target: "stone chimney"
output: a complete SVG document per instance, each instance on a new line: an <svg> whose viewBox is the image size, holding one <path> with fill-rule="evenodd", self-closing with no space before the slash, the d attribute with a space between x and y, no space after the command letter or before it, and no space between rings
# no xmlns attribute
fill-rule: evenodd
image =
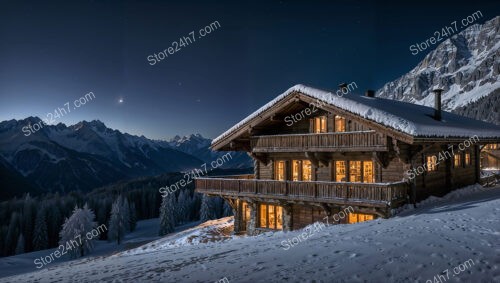
<svg viewBox="0 0 500 283"><path fill-rule="evenodd" d="M365 96L368 97L375 97L375 91L373 90L368 90L365 92Z"/></svg>
<svg viewBox="0 0 500 283"><path fill-rule="evenodd" d="M438 88L436 88L433 90L434 94L434 119L438 121L441 121L442 117L441 102L441 94L443 90L444 89Z"/></svg>

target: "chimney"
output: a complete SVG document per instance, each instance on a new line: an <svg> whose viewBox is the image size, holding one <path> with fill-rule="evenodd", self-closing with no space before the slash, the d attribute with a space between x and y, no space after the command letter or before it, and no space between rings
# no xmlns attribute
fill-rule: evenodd
<svg viewBox="0 0 500 283"><path fill-rule="evenodd" d="M339 90L343 91L344 88L347 88L348 84L347 86L347 83L343 82L344 83L340 83L339 86L338 84Z"/></svg>
<svg viewBox="0 0 500 283"><path fill-rule="evenodd" d="M443 90L444 89L438 88L436 88L433 90L434 94L434 119L438 121L441 121L442 116L441 106L441 94Z"/></svg>
<svg viewBox="0 0 500 283"><path fill-rule="evenodd" d="M365 96L368 97L373 97L371 98L375 97L375 91L373 90L368 90L365 92Z"/></svg>

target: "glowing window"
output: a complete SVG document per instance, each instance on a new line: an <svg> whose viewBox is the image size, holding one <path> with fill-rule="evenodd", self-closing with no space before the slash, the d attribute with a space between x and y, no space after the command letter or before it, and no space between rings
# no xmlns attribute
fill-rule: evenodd
<svg viewBox="0 0 500 283"><path fill-rule="evenodd" d="M345 182L346 180L346 162L344 161L336 161L335 164L335 181L340 182Z"/></svg>
<svg viewBox="0 0 500 283"><path fill-rule="evenodd" d="M349 181L352 182L361 182L361 161L350 161L349 164Z"/></svg>
<svg viewBox="0 0 500 283"><path fill-rule="evenodd" d="M363 182L366 183L373 183L374 181L374 177L373 162L371 161L363 161Z"/></svg>
<svg viewBox="0 0 500 283"><path fill-rule="evenodd" d="M276 162L275 173L275 179L277 180L281 180L281 181L285 180L285 161L278 161Z"/></svg>
<svg viewBox="0 0 500 283"><path fill-rule="evenodd" d="M279 206L268 204L260 204L260 227L262 228L273 229L281 229L283 228L282 217L282 211L283 211L281 206Z"/></svg>
<svg viewBox="0 0 500 283"><path fill-rule="evenodd" d="M471 163L471 154L468 152L466 152L465 155L465 166L469 166Z"/></svg>
<svg viewBox="0 0 500 283"><path fill-rule="evenodd" d="M326 133L327 131L327 117L325 116L314 117L314 133Z"/></svg>
<svg viewBox="0 0 500 283"><path fill-rule="evenodd" d="M346 130L346 119L343 117L336 115L335 118L335 132L345 132Z"/></svg>
<svg viewBox="0 0 500 283"><path fill-rule="evenodd" d="M427 171L429 172L433 171L437 171L437 158L434 154L433 156L427 156L426 159Z"/></svg>
<svg viewBox="0 0 500 283"><path fill-rule="evenodd" d="M355 213L349 213L348 222L349 224L362 222L372 220L374 219L374 215L369 214Z"/></svg>
<svg viewBox="0 0 500 283"><path fill-rule="evenodd" d="M461 157L462 157L460 153L456 153L458 154L454 154L454 167L457 168L461 166L462 164L462 162Z"/></svg>
<svg viewBox="0 0 500 283"><path fill-rule="evenodd" d="M302 180L305 181L311 181L312 179L312 166L310 161L309 160L305 160L303 161L302 162Z"/></svg>

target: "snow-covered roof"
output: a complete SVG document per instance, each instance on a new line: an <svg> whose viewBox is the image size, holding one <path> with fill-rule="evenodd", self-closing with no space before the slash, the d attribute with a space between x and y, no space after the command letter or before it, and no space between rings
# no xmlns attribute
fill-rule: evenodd
<svg viewBox="0 0 500 283"><path fill-rule="evenodd" d="M391 128L397 131L411 135L415 137L435 137L439 138L454 137L461 137L468 138L476 135L480 138L500 138L500 126L468 118L447 112L442 111L442 120L438 121L433 118L434 108L399 101L381 98L349 94L343 96L339 96L331 92L299 84L292 87L263 106L251 114L222 134L213 140L212 145L219 142L244 126L245 124L269 109L277 103L297 92L365 118Z"/></svg>

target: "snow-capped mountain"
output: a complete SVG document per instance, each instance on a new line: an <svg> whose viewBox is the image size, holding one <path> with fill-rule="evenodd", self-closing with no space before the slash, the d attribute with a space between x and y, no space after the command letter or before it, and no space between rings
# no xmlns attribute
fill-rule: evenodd
<svg viewBox="0 0 500 283"><path fill-rule="evenodd" d="M22 129L29 124L34 125L40 122L40 118L30 117L23 120L13 120L0 122L0 157L26 179L45 191L65 191L80 190L84 191L120 180L143 176L147 176L199 167L203 162L192 155L172 149L166 142L150 140L144 137L133 136L116 130L109 129L101 121L83 122L70 126L62 124L54 125L46 125L41 129L30 135L26 136Z"/></svg>
<svg viewBox="0 0 500 283"><path fill-rule="evenodd" d="M442 96L443 109L452 112L469 117L499 124L500 120L498 115L500 87L499 75L500 71L500 15L482 25L476 24L471 26L441 43L422 60L413 70L392 82L387 83L377 92L377 96L429 106L433 106L434 102L433 89L437 87L444 89Z"/></svg>
<svg viewBox="0 0 500 283"><path fill-rule="evenodd" d="M217 158L224 156L227 152L214 152L209 148L211 144L212 140L204 137L199 134L192 134L184 137L176 136L168 141L168 143L172 148L192 155L201 159L208 164L217 160ZM253 167L253 161L245 152L231 152L231 158L223 164L220 168L248 168Z"/></svg>

